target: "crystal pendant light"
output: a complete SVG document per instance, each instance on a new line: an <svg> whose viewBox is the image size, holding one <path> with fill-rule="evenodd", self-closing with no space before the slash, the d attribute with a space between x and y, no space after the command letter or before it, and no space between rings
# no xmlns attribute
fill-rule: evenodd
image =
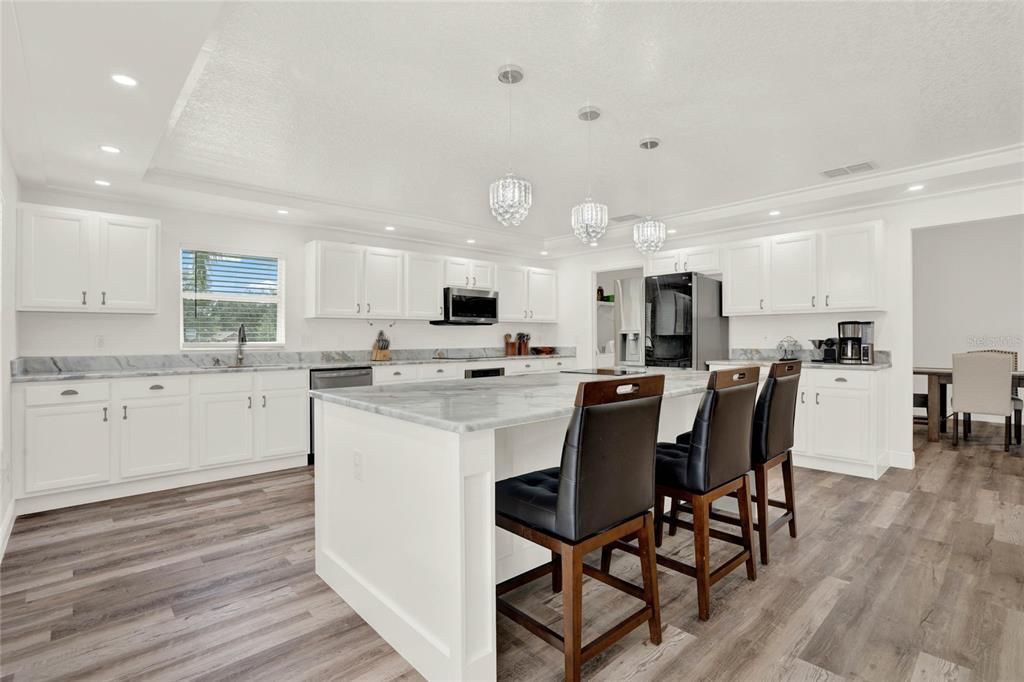
<svg viewBox="0 0 1024 682"><path fill-rule="evenodd" d="M509 156L509 169L506 175L490 184L489 201L492 214L503 226L519 226L526 218L532 203L532 186L527 180L515 174L512 169L512 125L511 86L522 81L524 74L522 69L515 65L510 64L500 67L498 74L498 81L508 86L508 135L507 140Z"/></svg>
<svg viewBox="0 0 1024 682"><path fill-rule="evenodd" d="M633 230L633 240L635 248L640 252L646 254L651 254L659 251L662 247L666 238L666 226L664 222L655 219L650 215L646 215L644 220L634 225ZM640 144L641 149L651 151L660 146L660 139L648 137L641 139ZM648 164L647 181L648 203L648 211L650 211L651 201L651 173L650 168Z"/></svg>
<svg viewBox="0 0 1024 682"><path fill-rule="evenodd" d="M606 205L593 201L591 194L590 177L592 164L591 159L591 129L588 125L588 140L587 195L585 200L571 209L571 223L574 235L584 243L594 246L605 233L608 225L608 210ZM577 117L584 122L591 123L601 116L600 109L588 105L580 109Z"/></svg>

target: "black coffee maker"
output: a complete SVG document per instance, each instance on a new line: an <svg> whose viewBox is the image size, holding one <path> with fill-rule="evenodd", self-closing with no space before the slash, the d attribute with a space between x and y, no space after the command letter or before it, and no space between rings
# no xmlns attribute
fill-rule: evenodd
<svg viewBox="0 0 1024 682"><path fill-rule="evenodd" d="M821 350L822 354L822 358L812 360L812 362L819 362L829 364L836 364L839 360L839 339L834 337L823 339L812 339L810 340L815 349Z"/></svg>

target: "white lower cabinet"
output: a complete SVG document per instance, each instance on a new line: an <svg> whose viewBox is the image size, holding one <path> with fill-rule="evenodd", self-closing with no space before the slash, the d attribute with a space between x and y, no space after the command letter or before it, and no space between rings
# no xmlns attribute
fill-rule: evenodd
<svg viewBox="0 0 1024 682"><path fill-rule="evenodd" d="M255 449L257 458L268 458L307 453L309 442L309 412L308 373L290 371L261 373L256 374L256 397L259 405L255 410Z"/></svg>
<svg viewBox="0 0 1024 682"><path fill-rule="evenodd" d="M236 463L252 459L255 455L253 445L253 397L252 388L218 391L218 382L208 382L204 376L193 405L197 429L198 459L200 466L212 466ZM251 383L251 376L246 377Z"/></svg>
<svg viewBox="0 0 1024 682"><path fill-rule="evenodd" d="M24 490L28 493L36 493L76 486L108 483L111 477L110 455L111 435L110 402L73 402L69 404L31 405L25 409L24 448L29 455L24 460Z"/></svg>
<svg viewBox="0 0 1024 682"><path fill-rule="evenodd" d="M121 476L127 478L156 475L186 470L190 465L190 427L189 400L187 395L147 398L125 399L114 417L121 420L120 457Z"/></svg>

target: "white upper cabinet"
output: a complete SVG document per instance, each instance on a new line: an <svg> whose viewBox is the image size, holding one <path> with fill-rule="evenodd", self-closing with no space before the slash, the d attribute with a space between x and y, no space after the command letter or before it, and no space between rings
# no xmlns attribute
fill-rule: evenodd
<svg viewBox="0 0 1024 682"><path fill-rule="evenodd" d="M18 309L36 311L152 313L157 311L157 287L159 222L154 220L111 215L85 211L24 204L19 210Z"/></svg>
<svg viewBox="0 0 1024 682"><path fill-rule="evenodd" d="M817 235L812 233L773 236L770 241L770 278L771 308L773 312L790 312L813 311L818 304L817 245Z"/></svg>
<svg viewBox="0 0 1024 682"><path fill-rule="evenodd" d="M878 307L878 280L879 272L878 223L869 223L822 232L822 268L821 293L824 297L824 308L828 310L839 309L869 309Z"/></svg>
<svg viewBox="0 0 1024 682"><path fill-rule="evenodd" d="M499 321L506 322L517 322L529 319L529 304L527 298L527 268L515 266L499 265L496 271L496 285L499 295Z"/></svg>
<svg viewBox="0 0 1024 682"><path fill-rule="evenodd" d="M535 268L529 268L527 272L527 299L529 315L528 320L536 322L557 322L557 299L556 276L554 271Z"/></svg>
<svg viewBox="0 0 1024 682"><path fill-rule="evenodd" d="M496 267L493 263L478 261L472 261L470 265L470 279L472 288L491 289L495 288L495 278Z"/></svg>
<svg viewBox="0 0 1024 682"><path fill-rule="evenodd" d="M493 289L495 285L495 265L489 262L460 258L446 258L445 263L445 285L468 288Z"/></svg>
<svg viewBox="0 0 1024 682"><path fill-rule="evenodd" d="M651 256L648 261L646 271L646 276L654 276L674 273L679 271L679 251L674 250L670 251L659 252Z"/></svg>
<svg viewBox="0 0 1024 682"><path fill-rule="evenodd" d="M721 273L720 252L720 247L716 246L685 248L678 252L677 261L680 272Z"/></svg>
<svg viewBox="0 0 1024 682"><path fill-rule="evenodd" d="M443 314L444 259L438 256L410 253L406 255L405 276L405 317L419 319L439 319Z"/></svg>
<svg viewBox="0 0 1024 682"><path fill-rule="evenodd" d="M318 241L306 244L306 317L355 317L363 313L363 248L348 244Z"/></svg>
<svg viewBox="0 0 1024 682"><path fill-rule="evenodd" d="M365 311L366 316L391 318L402 316L403 285L404 271L403 252L394 250L378 248L366 248L364 260L364 276L363 280Z"/></svg>
<svg viewBox="0 0 1024 682"><path fill-rule="evenodd" d="M765 240L754 240L725 245L722 249L723 267L723 314L727 316L741 314L758 314L770 311L770 284L768 274L768 248Z"/></svg>

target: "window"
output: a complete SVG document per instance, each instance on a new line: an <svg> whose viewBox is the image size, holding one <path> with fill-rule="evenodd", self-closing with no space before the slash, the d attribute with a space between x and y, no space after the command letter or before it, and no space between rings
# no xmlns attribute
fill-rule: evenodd
<svg viewBox="0 0 1024 682"><path fill-rule="evenodd" d="M275 257L254 256L188 249L182 249L181 255L182 313L181 339L183 347L194 346L229 345L237 343L239 326L245 324L247 343L279 344L284 343L282 281L283 264Z"/></svg>

